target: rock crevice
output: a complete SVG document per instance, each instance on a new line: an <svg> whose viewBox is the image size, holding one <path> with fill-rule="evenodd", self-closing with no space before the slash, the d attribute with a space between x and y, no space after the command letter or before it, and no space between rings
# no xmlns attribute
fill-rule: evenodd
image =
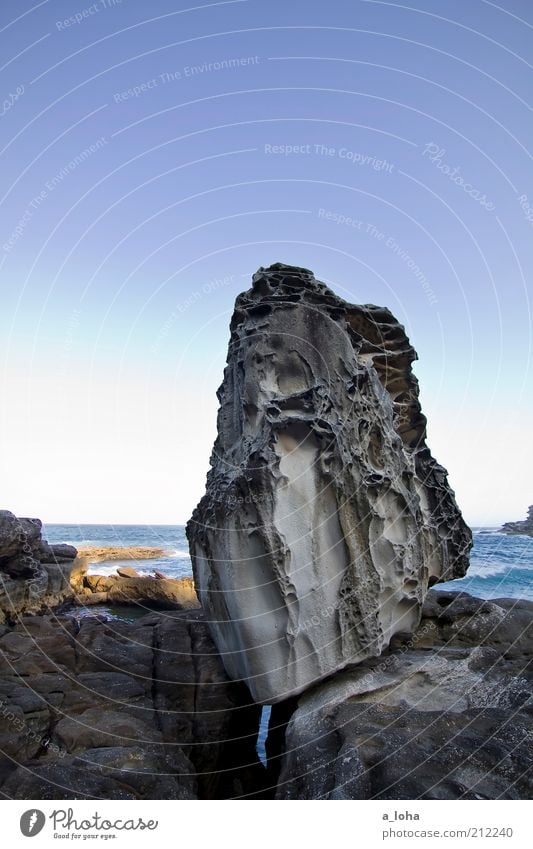
<svg viewBox="0 0 533 849"><path fill-rule="evenodd" d="M244 686L228 680L200 611L150 613L132 622L100 616L53 615L21 616L13 626L0 626L0 794L1 798L34 799L110 798L117 799L178 799L239 797L251 791L264 792L266 777L255 750L260 711ZM235 733L235 717L239 718L240 734Z"/></svg>

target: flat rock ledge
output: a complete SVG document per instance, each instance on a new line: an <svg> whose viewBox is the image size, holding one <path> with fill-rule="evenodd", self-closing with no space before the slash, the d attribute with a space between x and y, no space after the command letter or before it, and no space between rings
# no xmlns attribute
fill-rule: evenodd
<svg viewBox="0 0 533 849"><path fill-rule="evenodd" d="M161 547L131 546L82 546L78 548L78 555L82 557L87 557L91 563L106 561L121 560L132 560L136 561L141 560L161 558L168 555L168 550Z"/></svg>

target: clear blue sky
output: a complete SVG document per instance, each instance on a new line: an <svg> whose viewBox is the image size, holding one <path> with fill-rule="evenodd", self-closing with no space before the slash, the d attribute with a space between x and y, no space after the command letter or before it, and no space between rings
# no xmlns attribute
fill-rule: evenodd
<svg viewBox="0 0 533 849"><path fill-rule="evenodd" d="M2 373L1 503L6 509L56 522L185 522L202 491L215 429L216 389L221 380L233 302L258 266L280 261L307 266L349 300L387 305L405 325L421 359L416 365L433 454L446 466L467 520L474 524L521 518L533 496L530 290L533 261L533 171L531 162L533 9L527 0L398 3L351 0L323 3L247 0L213 3L59 0L3 0L0 11L2 50L1 168L2 228L0 241Z"/></svg>

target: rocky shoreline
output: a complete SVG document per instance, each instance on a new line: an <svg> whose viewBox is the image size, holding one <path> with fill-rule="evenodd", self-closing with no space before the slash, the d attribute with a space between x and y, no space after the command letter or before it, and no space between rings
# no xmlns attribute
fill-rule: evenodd
<svg viewBox="0 0 533 849"><path fill-rule="evenodd" d="M219 395L218 433L205 493L187 527L195 580L142 575L130 566L119 566L115 575L88 574L91 559L110 559L103 550L86 552L43 541L41 522L0 511L0 797L16 799L524 799L532 796L533 764L529 742L533 728L533 603L514 599L485 601L467 594L433 589L434 584L465 575L472 539L442 468L430 454L412 363L417 356L400 324L384 307L347 304L305 269L277 264L254 275L252 289L237 298L224 379ZM257 741L265 704L271 708L264 764L257 754Z"/></svg>
<svg viewBox="0 0 533 849"><path fill-rule="evenodd" d="M87 561L60 547L62 584L32 600L28 610L20 610L20 600L30 596L26 585L36 578L15 565L16 549L3 532L0 553L4 622L0 627L0 797L16 799L180 799L253 798L302 799L527 798L531 793L531 756L526 742L531 731L533 603L507 599L486 602L463 593L431 591L424 602L420 624L413 634L397 635L381 656L350 666L295 698L273 705L266 744L268 764L260 762L256 749L261 713L244 682L229 679L211 636L204 612L192 608L192 586L164 610L139 587L172 584L162 579L121 576L87 576ZM124 613L137 608L141 615L132 622L100 613L105 603L124 601L109 588L123 582L132 587ZM22 556L29 526L35 552L48 552L38 533L36 520L18 520ZM0 513L0 529L15 527L14 516ZM5 597L16 584L15 603L6 608ZM82 610L90 595L94 596L93 615ZM42 561L34 561L35 570L49 574Z"/></svg>
<svg viewBox="0 0 533 849"><path fill-rule="evenodd" d="M228 679L200 610L192 580L139 575L129 566L115 576L88 575L91 555L80 557L71 546L50 546L42 538L40 520L18 519L8 511L0 511L0 792L2 798L24 799L137 798L166 799L224 798L243 796L250 785L261 795L267 778L255 749L261 709L251 701L247 687ZM109 605L122 611L123 619L108 613ZM129 610L141 614L132 621L127 620ZM94 615L84 611L88 604Z"/></svg>
<svg viewBox="0 0 533 849"><path fill-rule="evenodd" d="M525 535L533 537L533 504L528 509L528 515L526 519L522 521L505 523L499 532L511 535Z"/></svg>
<svg viewBox="0 0 533 849"><path fill-rule="evenodd" d="M251 701L245 687L228 680L200 613L150 613L131 623L96 615L77 619L74 614L23 616L11 627L1 626L0 639L0 797L16 799L172 799L225 798L243 795L250 783L260 789L264 771L254 750L260 711Z"/></svg>
<svg viewBox="0 0 533 849"><path fill-rule="evenodd" d="M178 610L199 608L192 578L172 579L155 570L152 575L141 575L132 567L118 567L115 575L88 574L91 563L114 560L150 559L159 557L164 549L137 547L123 548L123 557L118 547L109 548L109 556L104 547L75 548L67 544L50 545L42 537L42 524L39 519L18 518L5 509L0 514L0 623L16 621L20 615L48 612L62 605L92 606L97 605L136 605L159 609Z"/></svg>

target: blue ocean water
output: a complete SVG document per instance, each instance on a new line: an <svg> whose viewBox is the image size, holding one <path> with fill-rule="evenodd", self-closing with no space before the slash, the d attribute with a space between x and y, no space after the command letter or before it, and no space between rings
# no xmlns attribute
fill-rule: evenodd
<svg viewBox="0 0 533 849"><path fill-rule="evenodd" d="M483 598L511 597L533 599L533 538L522 536L507 536L494 529L473 528L474 544L471 556L471 565L465 578L437 585L436 589L463 590ZM67 525L52 524L44 526L43 535L51 543L66 542L76 546L88 545L101 546L139 546L160 547L168 550L168 556L163 558L127 562L144 574L148 574L155 568L173 577L190 576L192 572L184 526L178 525ZM92 570L99 573L114 573L120 561L96 563Z"/></svg>
<svg viewBox="0 0 533 849"><path fill-rule="evenodd" d="M468 572L464 578L436 585L435 589L465 591L475 596L487 599L509 597L533 600L533 538L526 536L510 536L489 528L473 528L473 545Z"/></svg>
<svg viewBox="0 0 533 849"><path fill-rule="evenodd" d="M43 527L43 536L52 544L65 542L75 546L124 547L142 546L157 548L163 548L168 552L168 556L148 560L104 561L94 564L89 571L105 574L115 574L117 566L124 565L134 566L141 574L150 574L154 568L176 578L192 575L192 571L184 525L96 525L48 524Z"/></svg>

